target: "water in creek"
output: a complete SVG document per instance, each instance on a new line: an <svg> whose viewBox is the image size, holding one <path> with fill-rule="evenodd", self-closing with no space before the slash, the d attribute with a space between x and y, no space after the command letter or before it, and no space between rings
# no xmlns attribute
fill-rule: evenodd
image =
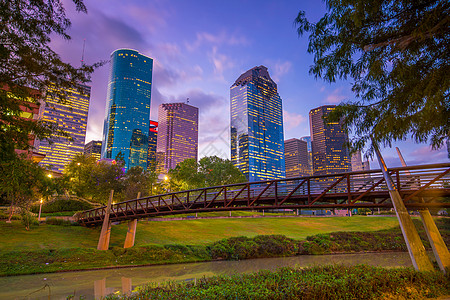
<svg viewBox="0 0 450 300"><path fill-rule="evenodd" d="M386 267L408 267L413 265L407 252L389 253L342 254L338 255L307 255L283 258L256 259L239 261L222 261L154 266L110 269L105 270L83 271L32 275L5 277L0 277L0 299L65 299L70 295L74 295L74 299L94 299L99 299L106 295L117 292L130 292L138 286L151 282L178 281L187 281L199 278L225 274L249 273L261 270L274 270L278 268L287 266L294 267L302 267L331 264L343 264L348 265L365 264Z"/></svg>

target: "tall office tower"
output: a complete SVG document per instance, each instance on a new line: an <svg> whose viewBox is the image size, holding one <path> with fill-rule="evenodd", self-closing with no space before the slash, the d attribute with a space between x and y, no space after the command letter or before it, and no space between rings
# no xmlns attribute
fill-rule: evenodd
<svg viewBox="0 0 450 300"><path fill-rule="evenodd" d="M198 149L198 108L192 106L184 103L169 103L159 105L158 118L158 127L157 148L162 164L159 168L167 172L171 169L175 168L177 164L189 158L193 158L197 161Z"/></svg>
<svg viewBox="0 0 450 300"><path fill-rule="evenodd" d="M295 177L306 176L310 175L308 159L307 142L299 139L292 138L288 140L284 141L285 154L286 174L287 178Z"/></svg>
<svg viewBox="0 0 450 300"><path fill-rule="evenodd" d="M126 49L120 49L115 51L111 55L111 65L107 96L107 103L105 120L103 133L102 158L113 159L121 152L124 157L126 170L137 165L147 170L148 148L148 140L151 94L153 59L139 53L138 51Z"/></svg>
<svg viewBox="0 0 450 300"><path fill-rule="evenodd" d="M157 170L156 169L157 160L156 153L157 142L158 126L158 122L150 120L148 140L148 150L147 169L153 171Z"/></svg>
<svg viewBox="0 0 450 300"><path fill-rule="evenodd" d="M343 131L339 122L330 123L326 125L324 122L328 114L336 107L333 105L326 105L311 110L309 114L312 145L312 154L314 175L320 175L333 174L350 171L351 166L349 160L349 153L345 143L348 141L348 135Z"/></svg>
<svg viewBox="0 0 450 300"><path fill-rule="evenodd" d="M95 141L93 140L86 144L84 148L84 155L88 157L93 157L97 160L99 160L101 159L101 155L102 141Z"/></svg>
<svg viewBox="0 0 450 300"><path fill-rule="evenodd" d="M66 95L66 99L62 102L57 95L61 93L56 86L52 85L47 88L46 102L40 106L40 119L45 122L52 123L58 127L62 131L70 136L55 135L49 140L35 140L35 147L39 153L45 154L45 158L38 164L49 168L53 171L62 172L67 164L73 159L76 154L84 152L84 148L86 132L91 88L85 85L80 85L76 88L63 91Z"/></svg>
<svg viewBox="0 0 450 300"><path fill-rule="evenodd" d="M311 137L309 136L303 136L305 137L301 137L300 139L307 142L308 159L309 169L308 171L310 176L313 175L313 171L312 154Z"/></svg>
<svg viewBox="0 0 450 300"><path fill-rule="evenodd" d="M251 69L242 74L230 88L231 108L231 159L233 164L240 169L249 181L255 181L285 178L284 138L283 133L282 100L277 91L277 85L270 77L266 67L260 66Z"/></svg>

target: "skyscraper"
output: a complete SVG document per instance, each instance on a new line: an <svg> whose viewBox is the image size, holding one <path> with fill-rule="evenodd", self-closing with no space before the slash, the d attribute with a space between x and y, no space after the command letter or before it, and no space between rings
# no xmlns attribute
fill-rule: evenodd
<svg viewBox="0 0 450 300"><path fill-rule="evenodd" d="M40 120L57 125L58 129L69 135L70 137L56 134L49 140L35 140L35 147L39 153L45 154L45 158L38 164L57 172L62 172L67 164L73 159L76 154L83 153L84 149L88 115L90 96L90 86L78 85L79 88L62 91L66 93L66 98L63 102L59 98L60 90L54 85L50 85L47 90L46 102L40 106Z"/></svg>
<svg viewBox="0 0 450 300"><path fill-rule="evenodd" d="M159 105L158 118L158 126L157 149L162 165L159 167L166 172L171 169L175 168L177 164L189 158L193 158L197 161L198 145L198 108L192 106L184 103L168 103Z"/></svg>
<svg viewBox="0 0 450 300"><path fill-rule="evenodd" d="M284 141L285 154L286 174L286 178L295 177L306 176L310 175L310 169L308 161L309 155L307 149L307 142L303 140L293 138L288 140Z"/></svg>
<svg viewBox="0 0 450 300"><path fill-rule="evenodd" d="M328 115L335 107L334 105L326 105L311 110L309 114L312 145L312 154L314 175L322 175L339 173L349 171L350 167L349 154L346 144L348 140L348 136L343 130L339 122L328 123L327 126L324 122Z"/></svg>
<svg viewBox="0 0 450 300"><path fill-rule="evenodd" d="M234 165L239 168L249 181L255 181L285 178L284 138L283 133L282 100L277 91L277 85L270 77L266 67L260 66L251 69L242 74L230 88L231 108L231 159Z"/></svg>
<svg viewBox="0 0 450 300"><path fill-rule="evenodd" d="M300 139L307 142L308 159L309 171L309 175L313 175L313 171L312 154L311 137L309 136L303 136L305 137L301 137Z"/></svg>
<svg viewBox="0 0 450 300"><path fill-rule="evenodd" d="M97 160L100 160L101 156L102 141L95 141L93 140L86 144L85 143L84 151L84 155L88 157L93 157Z"/></svg>
<svg viewBox="0 0 450 300"><path fill-rule="evenodd" d="M124 156L126 169L137 166L147 169L148 149L148 140L151 94L153 59L141 54L137 51L128 49L120 49L115 51L111 55L111 66L107 97L107 103L106 114L103 133L102 158L114 159L120 151Z"/></svg>
<svg viewBox="0 0 450 300"><path fill-rule="evenodd" d="M156 152L157 144L158 124L158 122L150 120L148 142L148 158L147 160L148 170L155 171L157 162Z"/></svg>

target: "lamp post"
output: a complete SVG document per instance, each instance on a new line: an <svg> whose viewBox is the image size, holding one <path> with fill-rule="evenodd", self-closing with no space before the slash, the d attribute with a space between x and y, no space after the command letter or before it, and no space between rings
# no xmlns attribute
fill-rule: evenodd
<svg viewBox="0 0 450 300"><path fill-rule="evenodd" d="M38 218L38 222L39 222L41 217L41 213L43 201L43 200L41 197L39 211Z"/></svg>

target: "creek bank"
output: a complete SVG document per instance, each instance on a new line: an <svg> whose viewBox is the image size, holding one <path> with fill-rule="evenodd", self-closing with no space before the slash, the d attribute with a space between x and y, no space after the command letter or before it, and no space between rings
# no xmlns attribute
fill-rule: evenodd
<svg viewBox="0 0 450 300"><path fill-rule="evenodd" d="M307 237L306 240L295 240L282 235L260 235L252 238L244 237L234 237L220 240L208 245L147 245L124 249L120 247L113 247L107 251L101 251L90 248L67 248L52 249L0 251L0 276L6 276L45 273L93 269L106 267L111 268L120 267L197 262L217 260L239 260L255 258L283 257L301 255L334 254L366 252L401 251L408 251L399 227L391 229L372 232L335 232L327 234L320 234ZM448 244L450 237L447 220L438 222L444 241ZM425 232L419 228L419 233L426 247L430 248L425 236Z"/></svg>

